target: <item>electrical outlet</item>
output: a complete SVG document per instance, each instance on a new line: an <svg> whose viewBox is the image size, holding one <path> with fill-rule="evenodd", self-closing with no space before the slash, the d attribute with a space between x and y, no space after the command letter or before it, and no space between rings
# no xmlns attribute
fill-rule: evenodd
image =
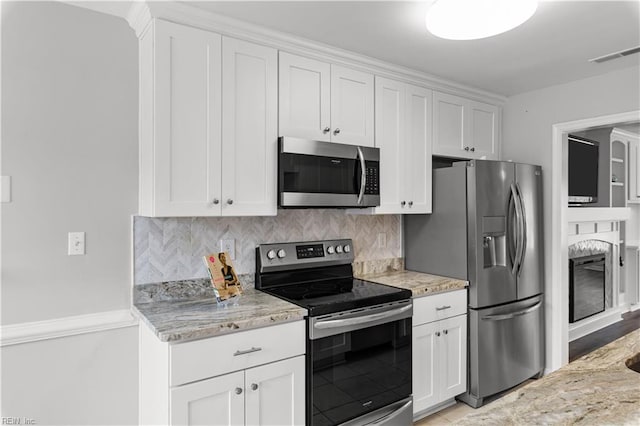
<svg viewBox="0 0 640 426"><path fill-rule="evenodd" d="M85 255L85 232L68 232L68 255Z"/></svg>
<svg viewBox="0 0 640 426"><path fill-rule="evenodd" d="M223 252L227 252L231 259L231 260L235 260L235 240L233 239L223 239L225 240L220 240L220 251Z"/></svg>
<svg viewBox="0 0 640 426"><path fill-rule="evenodd" d="M386 233L379 233L378 236L378 247L381 248L385 248L386 246Z"/></svg>

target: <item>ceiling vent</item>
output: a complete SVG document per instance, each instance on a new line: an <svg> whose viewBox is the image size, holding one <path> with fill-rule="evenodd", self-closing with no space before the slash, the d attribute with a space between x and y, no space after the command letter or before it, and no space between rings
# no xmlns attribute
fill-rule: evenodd
<svg viewBox="0 0 640 426"><path fill-rule="evenodd" d="M609 54L588 60L591 62L600 63L623 57L640 52L640 46L639 46Z"/></svg>

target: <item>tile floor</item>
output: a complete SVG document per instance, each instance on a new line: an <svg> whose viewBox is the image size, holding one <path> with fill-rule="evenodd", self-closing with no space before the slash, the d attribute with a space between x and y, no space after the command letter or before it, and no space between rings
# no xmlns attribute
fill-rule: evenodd
<svg viewBox="0 0 640 426"><path fill-rule="evenodd" d="M449 407L436 413L426 417L414 423L414 426L450 425L454 425L458 423L458 421L467 415L472 413L476 410L461 402L456 402L456 404ZM488 403L488 404L500 398L525 386L534 381L533 379L529 379L521 384L505 392L499 397Z"/></svg>

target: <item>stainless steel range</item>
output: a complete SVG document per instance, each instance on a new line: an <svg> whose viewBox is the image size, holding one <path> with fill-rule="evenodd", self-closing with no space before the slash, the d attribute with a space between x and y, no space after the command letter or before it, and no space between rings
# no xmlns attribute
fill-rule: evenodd
<svg viewBox="0 0 640 426"><path fill-rule="evenodd" d="M352 272L353 252L351 239L269 244L260 245L256 250L256 288L308 309L307 326L306 376L306 424L311 426L342 425L412 425L411 351L411 326L412 306L411 291L355 279Z"/></svg>

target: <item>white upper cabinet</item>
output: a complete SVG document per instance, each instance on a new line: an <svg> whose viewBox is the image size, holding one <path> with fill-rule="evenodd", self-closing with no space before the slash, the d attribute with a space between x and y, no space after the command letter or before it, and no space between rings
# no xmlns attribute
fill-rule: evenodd
<svg viewBox="0 0 640 426"><path fill-rule="evenodd" d="M407 96L405 144L405 157L406 161L404 167L407 208L403 213L432 213L432 94L431 90L407 84Z"/></svg>
<svg viewBox="0 0 640 426"><path fill-rule="evenodd" d="M277 72L277 50L230 38L224 37L222 45L222 61L223 65L222 78L222 154L221 158L222 182L222 214L226 216L265 215L276 215L277 211Z"/></svg>
<svg viewBox="0 0 640 426"><path fill-rule="evenodd" d="M372 74L362 72L338 66L332 64L331 69L331 141L364 146L374 146L374 78Z"/></svg>
<svg viewBox="0 0 640 426"><path fill-rule="evenodd" d="M433 154L450 157L499 159L500 130L500 109L494 105L483 103L452 95L434 91L434 124Z"/></svg>
<svg viewBox="0 0 640 426"><path fill-rule="evenodd" d="M139 214L147 216L206 216L275 215L277 204L276 181L277 157L277 50L221 36L214 33L156 19L140 41L140 199Z"/></svg>
<svg viewBox="0 0 640 426"><path fill-rule="evenodd" d="M499 149L498 144L499 138L500 118L498 106L472 101L468 101L468 108L470 121L467 126L468 137L470 148L475 155L474 158L499 159Z"/></svg>
<svg viewBox="0 0 640 426"><path fill-rule="evenodd" d="M381 77L375 77L375 126L376 130L375 146L380 148L381 163L380 178L380 206L363 212L383 214L392 214L431 213L431 142L432 90Z"/></svg>
<svg viewBox="0 0 640 426"><path fill-rule="evenodd" d="M373 74L366 73L295 55L280 51L279 60L279 119L280 135L366 146L374 146Z"/></svg>
<svg viewBox="0 0 640 426"><path fill-rule="evenodd" d="M140 187L141 199L140 214L154 216L206 216L220 214L220 206L212 203L213 198L220 197L221 174L218 166L221 152L221 35L158 20L151 31L142 39L140 48L143 56L140 66L141 74L141 116Z"/></svg>
<svg viewBox="0 0 640 426"><path fill-rule="evenodd" d="M279 52L279 119L280 135L323 141L331 141L331 107L330 102L331 66L326 63L281 52Z"/></svg>
<svg viewBox="0 0 640 426"><path fill-rule="evenodd" d="M375 115L376 131L376 140L375 146L380 149L380 206L374 209L375 213L392 213L401 212L401 204L405 197L404 182L406 178L404 174L405 150L403 145L405 137L406 84L376 76L376 111Z"/></svg>

